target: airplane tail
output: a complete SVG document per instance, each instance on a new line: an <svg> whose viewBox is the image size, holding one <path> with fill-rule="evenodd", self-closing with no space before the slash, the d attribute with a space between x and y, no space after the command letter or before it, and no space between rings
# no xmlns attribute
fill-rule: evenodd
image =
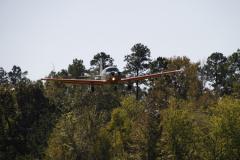
<svg viewBox="0 0 240 160"><path fill-rule="evenodd" d="M102 58L100 58L100 62L99 71L99 76L102 72L103 68L103 63Z"/></svg>

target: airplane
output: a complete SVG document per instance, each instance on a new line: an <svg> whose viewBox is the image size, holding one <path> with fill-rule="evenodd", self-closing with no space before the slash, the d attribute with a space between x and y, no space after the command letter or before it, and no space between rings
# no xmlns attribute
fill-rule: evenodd
<svg viewBox="0 0 240 160"><path fill-rule="evenodd" d="M165 71L157 73L151 74L142 75L138 76L131 77L127 77L123 75L122 74L116 66L110 66L101 71L100 75L95 77L94 79L79 79L61 78L43 78L40 80L53 81L69 84L80 85L89 85L91 86L91 90L93 93L94 89L94 85L116 84L123 83L129 84L137 81L146 79L157 78L163 75L178 73L180 72L180 73L184 71L184 68L182 68L178 70Z"/></svg>

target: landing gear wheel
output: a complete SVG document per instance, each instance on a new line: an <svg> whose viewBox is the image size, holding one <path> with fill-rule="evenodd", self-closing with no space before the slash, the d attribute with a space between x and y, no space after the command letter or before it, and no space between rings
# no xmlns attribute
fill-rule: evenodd
<svg viewBox="0 0 240 160"><path fill-rule="evenodd" d="M132 84L128 84L127 86L127 90L131 90L132 88Z"/></svg>
<svg viewBox="0 0 240 160"><path fill-rule="evenodd" d="M91 92L94 92L95 90L95 89L93 85L89 86L91 87Z"/></svg>

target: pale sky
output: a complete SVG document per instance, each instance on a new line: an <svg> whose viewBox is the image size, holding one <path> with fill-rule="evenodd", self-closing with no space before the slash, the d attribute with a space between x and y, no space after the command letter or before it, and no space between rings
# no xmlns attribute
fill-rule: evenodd
<svg viewBox="0 0 240 160"><path fill-rule="evenodd" d="M130 53L130 48L135 44L140 42L146 45L150 48L153 60L159 56L167 57L178 56L187 56L193 61L205 60L212 52L222 52L227 56L231 54L240 47L240 0L117 0L30 0L0 0L0 66L9 71L14 64L29 72L28 77L33 80L39 79L48 75L53 68L57 71L67 68L74 58L83 59L86 67L89 67L89 63L95 54L102 51L110 55L115 59L115 63L121 69L126 64L123 60L125 55Z"/></svg>

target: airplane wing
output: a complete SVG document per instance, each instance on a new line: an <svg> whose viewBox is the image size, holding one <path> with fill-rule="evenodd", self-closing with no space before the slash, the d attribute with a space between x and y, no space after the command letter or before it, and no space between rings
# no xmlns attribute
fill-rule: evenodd
<svg viewBox="0 0 240 160"><path fill-rule="evenodd" d="M167 71L158 73L145 75L133 77L122 78L120 82L125 83L133 81L135 81L147 79L155 78L159 77L163 75L177 73L182 72L185 70L183 69L178 69L180 70Z"/></svg>
<svg viewBox="0 0 240 160"><path fill-rule="evenodd" d="M69 79L53 78L44 78L40 80L52 81L65 83L72 84L82 84L97 85L102 85L107 83L107 81L105 80L96 80L80 79Z"/></svg>

